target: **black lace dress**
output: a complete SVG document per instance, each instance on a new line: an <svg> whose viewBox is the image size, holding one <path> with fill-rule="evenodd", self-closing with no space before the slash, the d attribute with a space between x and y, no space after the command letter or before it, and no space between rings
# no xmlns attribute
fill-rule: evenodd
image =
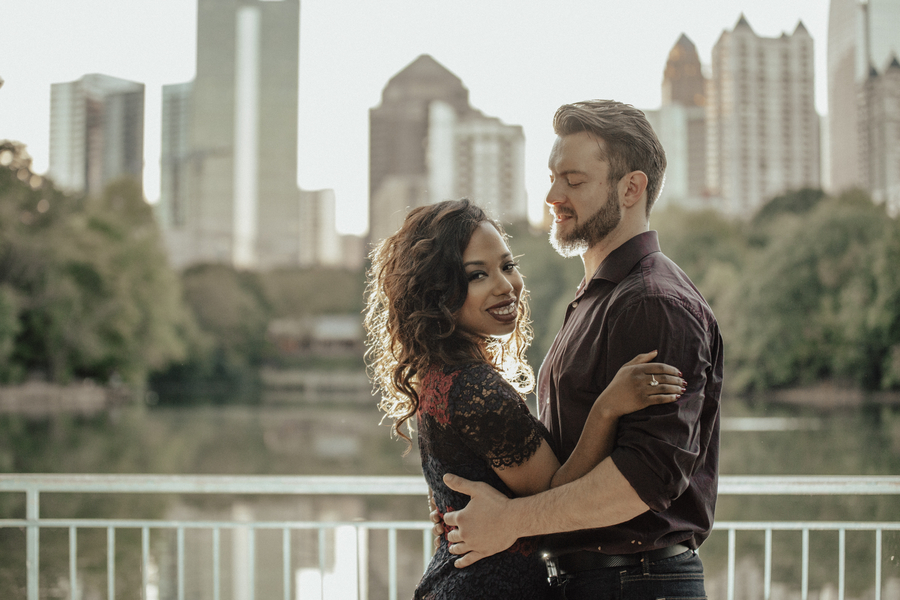
<svg viewBox="0 0 900 600"><path fill-rule="evenodd" d="M437 508L442 513L460 509L468 503L469 497L448 489L441 477L448 472L473 480L486 482L510 497L514 495L491 468L522 464L536 452L542 440L550 438L545 428L530 412L518 393L489 365L483 363L430 369L420 377L418 421L418 440L425 479L431 488ZM440 540L440 544L415 592L415 598L424 600L489 599L544 600L550 596L546 573L534 539L520 539L510 549L459 570L453 564L459 557L449 553L445 534Z"/></svg>

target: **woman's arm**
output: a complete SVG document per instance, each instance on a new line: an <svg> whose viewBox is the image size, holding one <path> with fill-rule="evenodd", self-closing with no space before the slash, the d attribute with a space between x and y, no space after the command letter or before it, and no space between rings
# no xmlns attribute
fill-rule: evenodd
<svg viewBox="0 0 900 600"><path fill-rule="evenodd" d="M495 472L517 496L531 495L575 480L586 474L611 453L614 446L618 417L653 405L675 401L682 394L685 384L676 368L660 363L649 363L657 355L655 351L639 355L624 365L594 403L575 449L565 464L561 466L545 440L536 453L526 462L513 467L495 468ZM654 379L659 385L650 385Z"/></svg>

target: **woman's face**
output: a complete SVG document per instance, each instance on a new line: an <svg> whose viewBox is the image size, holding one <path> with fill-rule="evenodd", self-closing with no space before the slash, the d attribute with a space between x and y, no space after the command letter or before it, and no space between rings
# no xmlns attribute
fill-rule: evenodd
<svg viewBox="0 0 900 600"><path fill-rule="evenodd" d="M463 254L463 264L468 281L468 290L464 305L456 314L458 326L468 332L482 336L505 336L515 331L518 312L518 304L524 285L516 263L497 229L487 222L482 222L475 230Z"/></svg>

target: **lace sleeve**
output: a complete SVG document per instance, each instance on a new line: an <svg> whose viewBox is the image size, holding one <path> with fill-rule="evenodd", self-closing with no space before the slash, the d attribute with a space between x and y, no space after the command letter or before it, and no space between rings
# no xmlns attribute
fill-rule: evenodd
<svg viewBox="0 0 900 600"><path fill-rule="evenodd" d="M538 421L530 414L527 406L520 396L493 367L485 363L465 368L456 381L457 396L454 424L471 450L484 458L494 468L500 468L521 465L537 452L543 440Z"/></svg>

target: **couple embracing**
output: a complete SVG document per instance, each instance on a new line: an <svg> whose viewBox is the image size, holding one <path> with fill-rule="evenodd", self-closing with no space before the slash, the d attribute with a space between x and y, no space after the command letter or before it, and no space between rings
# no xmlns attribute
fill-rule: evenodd
<svg viewBox="0 0 900 600"><path fill-rule="evenodd" d="M688 277L660 251L656 232L649 229L649 215L663 183L666 165L665 152L641 110L614 101L596 100L561 106L554 118L555 141L549 159L551 185L546 200L554 217L550 242L562 256L581 256L586 272L537 377L538 418L531 414L521 397L536 385L523 354L531 339L525 286L501 226L468 200L448 201L411 210L400 230L372 251L366 314L370 368L396 430L415 417L422 463L440 536L436 552L417 588L414 597L433 600L473 598L615 598L620 599L705 598L702 565L696 551L712 528L718 481L719 403L723 372L722 342L714 314Z"/></svg>

